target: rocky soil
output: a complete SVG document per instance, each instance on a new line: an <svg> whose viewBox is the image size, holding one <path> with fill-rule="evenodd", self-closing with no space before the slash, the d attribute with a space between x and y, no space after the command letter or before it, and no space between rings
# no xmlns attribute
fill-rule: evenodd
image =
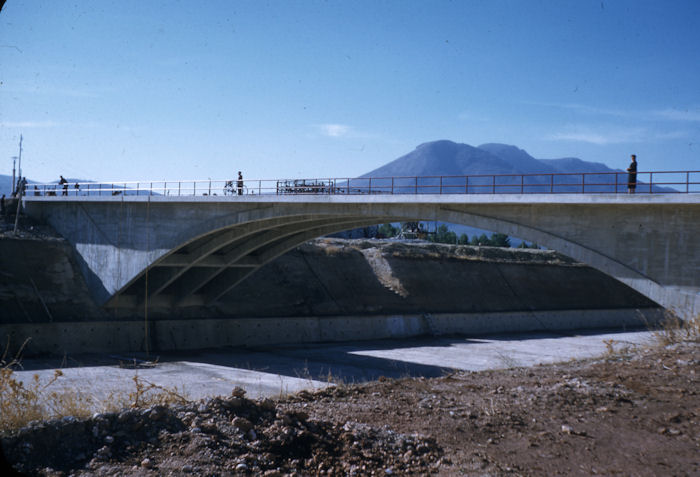
<svg viewBox="0 0 700 477"><path fill-rule="evenodd" d="M623 350L598 359L543 366L474 373L458 372L434 379L385 379L358 385L339 385L316 392L302 392L277 401L251 401L237 388L228 396L180 406L129 410L80 421L71 418L35 424L2 436L3 449L15 470L32 475L410 475L700 475L700 343L687 343L640 350Z"/></svg>

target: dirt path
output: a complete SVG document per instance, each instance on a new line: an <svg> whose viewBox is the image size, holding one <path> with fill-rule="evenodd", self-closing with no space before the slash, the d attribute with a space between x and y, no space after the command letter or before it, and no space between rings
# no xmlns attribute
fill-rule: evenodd
<svg viewBox="0 0 700 477"><path fill-rule="evenodd" d="M342 385L312 393L303 391L280 401L250 401L239 392L231 396L177 407L158 407L97 416L84 422L68 419L50 423L39 423L3 437L3 448L14 467L31 475L400 475L413 474L476 475L700 475L700 343L685 343L606 356L598 359L498 371L460 372L437 378L385 379L362 385Z"/></svg>

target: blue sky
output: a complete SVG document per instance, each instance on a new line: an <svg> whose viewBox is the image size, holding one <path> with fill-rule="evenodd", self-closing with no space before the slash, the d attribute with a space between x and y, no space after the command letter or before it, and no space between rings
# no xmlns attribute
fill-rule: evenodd
<svg viewBox="0 0 700 477"><path fill-rule="evenodd" d="M55 180L60 175L98 180L226 179L243 169L246 178L354 177L409 152L422 142L445 139L476 145L493 141L517 145L538 158L576 157L625 169L630 153L637 153L641 170L700 170L700 1L618 1L612 0L484 1L114 1L8 0L0 15L0 174L10 174L20 135L24 135L23 170L32 180Z"/></svg>

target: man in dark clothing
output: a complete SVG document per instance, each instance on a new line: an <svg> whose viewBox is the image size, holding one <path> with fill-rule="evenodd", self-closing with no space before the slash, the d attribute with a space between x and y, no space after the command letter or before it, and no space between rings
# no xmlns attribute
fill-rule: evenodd
<svg viewBox="0 0 700 477"><path fill-rule="evenodd" d="M243 190L244 184L243 177L241 171L238 171L237 187L238 195L243 195Z"/></svg>
<svg viewBox="0 0 700 477"><path fill-rule="evenodd" d="M62 194L63 196L67 196L68 194L68 182L61 174L59 184L61 184L63 186L63 190Z"/></svg>
<svg viewBox="0 0 700 477"><path fill-rule="evenodd" d="M632 154L631 157L631 165L627 168L628 176L628 194L633 194L635 193L637 178L637 168L636 155Z"/></svg>

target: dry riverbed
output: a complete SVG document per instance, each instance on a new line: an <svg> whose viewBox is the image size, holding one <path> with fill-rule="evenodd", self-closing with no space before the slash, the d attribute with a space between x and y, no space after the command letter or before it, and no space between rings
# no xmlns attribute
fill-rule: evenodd
<svg viewBox="0 0 700 477"><path fill-rule="evenodd" d="M601 358L495 371L457 372L436 378L381 379L366 384L340 385L313 392L303 391L282 399L249 400L240 389L224 397L175 406L158 406L97 415L84 420L70 419L37 423L2 436L3 450L15 469L30 475L533 475L700 475L700 344L691 342L654 347L618 350Z"/></svg>

